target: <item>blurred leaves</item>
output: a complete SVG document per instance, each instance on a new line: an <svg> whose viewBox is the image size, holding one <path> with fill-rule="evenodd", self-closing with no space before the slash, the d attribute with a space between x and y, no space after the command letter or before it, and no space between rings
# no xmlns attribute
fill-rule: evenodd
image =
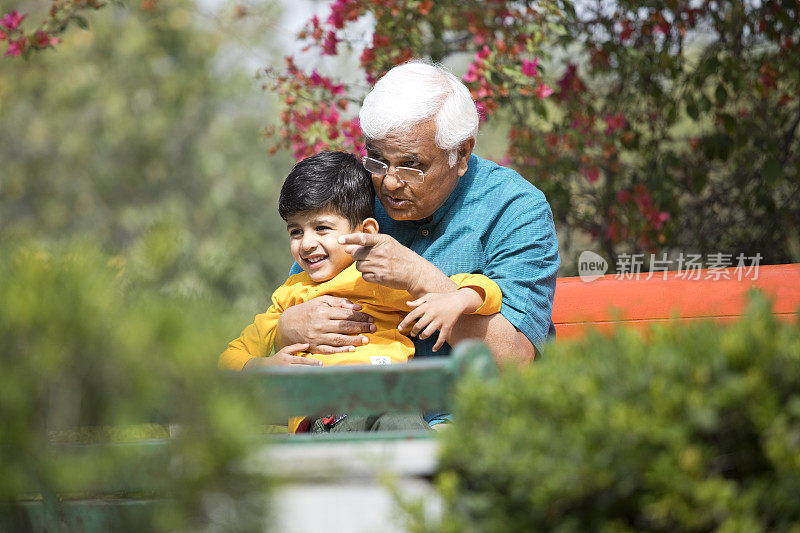
<svg viewBox="0 0 800 533"><path fill-rule="evenodd" d="M6 370L0 380L0 500L17 500L37 493L159 497L167 501L144 530L263 529L265 480L240 468L262 428L263 399L243 395L219 377L215 363L227 340L240 331L242 321L264 306L265 295L285 277L291 260L274 198L290 161L288 157L268 159L258 133L271 110L253 79L225 59L231 50L193 2L180 0L107 7L91 15L90 31L69 30L57 48L0 62L0 331L0 358ZM70 454L72 443L125 443L99 447L91 453ZM142 477L149 480L133 495L113 488ZM34 7L28 3L0 0L0 12ZM179 435L147 446L147 439L165 439L172 423L181 425Z"/></svg>
<svg viewBox="0 0 800 533"><path fill-rule="evenodd" d="M192 2L161 2L148 8L109 6L93 14L91 32L71 32L57 49L39 52L26 61L3 61L0 70L0 232L6 236L45 236L54 242L85 238L116 254L127 267L129 282L162 287L171 294L213 294L238 301L252 313L263 306L264 296L284 278L291 262L274 199L290 161L286 156L266 159L266 146L259 140L259 130L269 118L270 104L256 88L256 81L233 65L221 65L223 45L220 35L197 11ZM149 238L154 233L165 249L155 250Z"/></svg>
<svg viewBox="0 0 800 533"><path fill-rule="evenodd" d="M231 386L213 365L233 324L230 308L208 298L166 297L153 290L125 291L124 277L113 259L87 244L53 251L51 246L1 244L0 249L0 350L6 370L0 377L0 464L4 473L0 482L0 500L14 500L40 491L63 495L100 492L105 496L138 487L133 496L168 497L170 502L151 526L158 529L192 528L245 529L264 520L265 479L241 469L241 462L261 441L253 437L264 430L263 399ZM166 436L168 423L180 424L180 434L158 447L146 440ZM125 441L131 444L83 449L64 448L66 444ZM215 525L215 501L228 502L224 523Z"/></svg>
<svg viewBox="0 0 800 533"><path fill-rule="evenodd" d="M609 339L596 334L581 342L550 345L542 360L529 367L506 368L499 380L465 383L457 389L456 425L443 435L442 472L437 482L446 507L441 522L426 524L420 513L416 513L415 531L795 531L800 525L800 375L800 330L771 316L769 303L759 296L751 301L746 318L729 328L710 324L657 328L647 343L635 331L622 329Z"/></svg>

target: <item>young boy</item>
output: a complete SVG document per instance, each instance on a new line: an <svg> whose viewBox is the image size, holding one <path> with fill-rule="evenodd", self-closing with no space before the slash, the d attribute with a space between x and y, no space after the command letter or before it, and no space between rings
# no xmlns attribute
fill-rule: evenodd
<svg viewBox="0 0 800 533"><path fill-rule="evenodd" d="M272 362L268 358L299 356L319 361L323 365L388 364L405 362L415 354L412 341L398 330L398 325L413 308L419 316L416 323L420 331L433 322L441 332L435 350L446 341L446 335L461 314L493 314L499 312L502 296L499 287L485 276L474 274L458 274L450 277L460 286L455 292L428 295L423 299L412 301L408 292L364 281L352 258L338 241L338 237L352 233L377 233L379 228L374 217L374 193L371 176L354 155L341 152L322 152L297 163L286 179L280 193L279 212L287 224L291 253L303 272L292 276L272 294L272 303L265 313L257 315L253 321L219 358L220 368L240 370L244 368ZM285 309L323 295L342 297L362 306L361 311L373 318L373 331L364 335L369 342L342 353L320 354L306 352L307 344L288 345L270 356L274 348L278 320Z"/></svg>

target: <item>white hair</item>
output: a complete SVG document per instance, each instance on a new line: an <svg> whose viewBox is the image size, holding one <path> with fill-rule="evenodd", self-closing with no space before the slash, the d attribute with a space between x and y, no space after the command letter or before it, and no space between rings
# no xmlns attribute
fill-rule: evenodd
<svg viewBox="0 0 800 533"><path fill-rule="evenodd" d="M436 132L435 139L436 145L448 152L450 167L454 166L457 160L457 148L466 140L477 136L479 122L478 113L469 91L459 79L441 66L415 60L390 69L376 84L365 98L359 114L360 126L366 138L380 140L392 132L401 131L435 116Z"/></svg>

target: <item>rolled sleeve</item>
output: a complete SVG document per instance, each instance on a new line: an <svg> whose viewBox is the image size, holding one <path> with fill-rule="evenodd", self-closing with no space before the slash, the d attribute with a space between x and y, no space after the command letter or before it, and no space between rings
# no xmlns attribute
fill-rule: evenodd
<svg viewBox="0 0 800 533"><path fill-rule="evenodd" d="M509 203L503 211L497 226L497 234L505 237L492 239L487 248L487 267L484 273L498 284L503 294L501 314L530 340L539 352L548 336L555 333L551 318L557 273L560 263L556 234L551 210L543 194L538 190L533 194L520 196Z"/></svg>
<svg viewBox="0 0 800 533"><path fill-rule="evenodd" d="M480 294L483 299L483 303L471 314L480 315L491 315L501 311L502 299L502 292L497 284L486 276L475 274L457 274L449 277L461 288L471 288Z"/></svg>

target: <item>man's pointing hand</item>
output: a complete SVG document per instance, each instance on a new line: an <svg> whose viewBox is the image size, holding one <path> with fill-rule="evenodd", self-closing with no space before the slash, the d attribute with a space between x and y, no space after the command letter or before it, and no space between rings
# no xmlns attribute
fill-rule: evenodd
<svg viewBox="0 0 800 533"><path fill-rule="evenodd" d="M380 284L392 288L410 291L419 276L420 261L425 261L415 253L402 245L392 237L385 234L353 233L339 237L338 242L345 245L345 251L353 256L356 262L356 267L362 274L363 279L368 282Z"/></svg>

